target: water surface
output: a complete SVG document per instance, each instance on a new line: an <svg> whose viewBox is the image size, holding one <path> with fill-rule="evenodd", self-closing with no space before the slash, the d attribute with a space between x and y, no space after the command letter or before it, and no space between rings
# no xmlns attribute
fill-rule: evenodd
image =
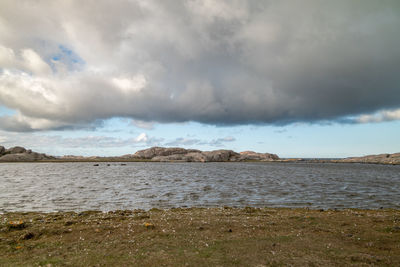
<svg viewBox="0 0 400 267"><path fill-rule="evenodd" d="M0 212L13 211L62 211L136 209L183 207L204 207L227 206L335 208L360 208L364 209L391 208L400 208L400 166L373 165L361 164L275 163L140 163L117 163L100 163L98 167L91 163L0 163Z"/></svg>

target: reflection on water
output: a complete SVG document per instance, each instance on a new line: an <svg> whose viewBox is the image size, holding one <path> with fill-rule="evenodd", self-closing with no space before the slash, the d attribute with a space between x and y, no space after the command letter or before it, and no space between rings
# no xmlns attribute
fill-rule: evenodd
<svg viewBox="0 0 400 267"><path fill-rule="evenodd" d="M336 208L353 208L374 209L382 207L387 208L400 208L400 166L367 165L357 164L315 164L299 163L293 164L271 163L131 163L124 165L118 163L100 163L98 167L91 163L0 163L0 212L11 211L50 211L85 210L148 209L154 207L163 208L196 206L200 207L231 206Z"/></svg>

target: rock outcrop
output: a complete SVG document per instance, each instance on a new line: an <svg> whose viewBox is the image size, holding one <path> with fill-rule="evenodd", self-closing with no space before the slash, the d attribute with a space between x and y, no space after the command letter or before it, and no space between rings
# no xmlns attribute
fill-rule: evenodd
<svg viewBox="0 0 400 267"><path fill-rule="evenodd" d="M190 153L195 153L202 152L199 150L192 149L176 148L178 147L170 148L156 147L152 147L152 148L141 150L136 152L133 156L134 158L143 159L151 159L155 157L165 156L178 155L182 155Z"/></svg>
<svg viewBox="0 0 400 267"><path fill-rule="evenodd" d="M207 163L208 162L216 162L233 161L237 161L240 156L240 154L235 152L231 150L216 150L212 151L207 151L202 153L205 155Z"/></svg>
<svg viewBox="0 0 400 267"><path fill-rule="evenodd" d="M152 148L141 150L132 155L131 158L143 159L147 159L152 161L163 162L179 161L184 162L212 162L247 161L253 160L262 161L269 161L278 160L279 158L276 154L262 153L258 153L250 151L246 151L241 153L240 154L231 150L226 150L202 151L193 149L173 148L152 147Z"/></svg>
<svg viewBox="0 0 400 267"><path fill-rule="evenodd" d="M339 160L337 160L337 162L356 163L362 163L383 164L400 164L400 153L396 153L392 154L369 155L361 157L352 157Z"/></svg>
<svg viewBox="0 0 400 267"><path fill-rule="evenodd" d="M2 146L0 146L0 161L3 162L16 162L23 161L27 162L32 161L51 160L55 159L55 158L51 156L47 156L46 154L39 153L28 150L22 147L14 147L7 149L6 149Z"/></svg>
<svg viewBox="0 0 400 267"><path fill-rule="evenodd" d="M10 148L5 151L5 154L17 154L30 152L28 151L24 148L19 146L14 147Z"/></svg>
<svg viewBox="0 0 400 267"><path fill-rule="evenodd" d="M262 161L270 161L279 160L279 158L276 154L264 153L259 153L251 151L243 151L245 152L240 152L240 159L243 160L247 161L251 160Z"/></svg>
<svg viewBox="0 0 400 267"><path fill-rule="evenodd" d="M239 158L239 154L231 150L217 150L213 151L209 151L201 152L202 151L195 152L191 152L184 154L173 154L166 156L156 156L150 159L153 161L157 161L166 162L173 161L196 162L218 162L231 161L235 161Z"/></svg>

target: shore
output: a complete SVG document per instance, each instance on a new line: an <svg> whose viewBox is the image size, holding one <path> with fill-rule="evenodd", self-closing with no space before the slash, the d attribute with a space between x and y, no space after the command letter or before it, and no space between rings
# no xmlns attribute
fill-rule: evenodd
<svg viewBox="0 0 400 267"><path fill-rule="evenodd" d="M177 147L153 147L146 149L137 151L136 153L110 157L98 156L89 156L89 157L69 155L61 156L52 156L41 153L38 153L26 148L18 146L7 149L0 145L0 163L4 162L8 163L13 162L150 162L199 162L203 163L210 162L282 162L286 163L297 162L320 163L360 163L373 164L400 165L400 153L388 154L370 155L366 156L337 159L321 159L316 158L312 159L294 158L280 158L278 155L269 153L262 153L251 151L236 152L232 150L223 149L210 151L202 151L195 149L188 149Z"/></svg>
<svg viewBox="0 0 400 267"><path fill-rule="evenodd" d="M154 209L147 211L140 210L107 212L88 211L79 213L71 212L45 213L8 213L0 215L0 266L283 266L287 265L310 266L380 265L387 266L400 266L400 210L363 210L349 209L337 211L333 210L323 210L268 208L226 208L195 208L162 210Z"/></svg>
<svg viewBox="0 0 400 267"><path fill-rule="evenodd" d="M159 161L155 161L147 159L132 159L110 158L97 158L95 159L62 159L48 160L26 161L0 161L0 164L19 163L91 163L95 164L106 163L121 163L121 165L128 163L149 162L156 163L160 163ZM360 164L383 165L394 165L392 166L400 165L400 162L388 162L374 162L356 161L336 160L314 159L279 159L281 160L268 161L248 160L244 160L238 163L255 163L266 164L276 163L293 164L300 163L315 164L315 163L319 164L323 163L324 164ZM185 161L175 160L176 161L161 162L164 163L193 163L206 164L210 162L189 162ZM224 161L226 162L221 163L237 163L239 162ZM210 163L216 163L215 161Z"/></svg>

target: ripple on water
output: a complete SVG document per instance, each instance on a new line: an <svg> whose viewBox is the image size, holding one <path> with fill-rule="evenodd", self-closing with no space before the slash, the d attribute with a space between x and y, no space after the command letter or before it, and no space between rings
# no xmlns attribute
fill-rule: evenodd
<svg viewBox="0 0 400 267"><path fill-rule="evenodd" d="M193 163L128 163L124 166L112 163L94 167L92 163L30 163L12 164L2 163L0 167L0 212L11 211L58 211L95 209L100 210L130 209L141 208L146 209L154 207L165 208L188 206L240 206L300 207L323 208L400 208L400 166L367 165L355 164L300 164L209 163L205 164Z"/></svg>

